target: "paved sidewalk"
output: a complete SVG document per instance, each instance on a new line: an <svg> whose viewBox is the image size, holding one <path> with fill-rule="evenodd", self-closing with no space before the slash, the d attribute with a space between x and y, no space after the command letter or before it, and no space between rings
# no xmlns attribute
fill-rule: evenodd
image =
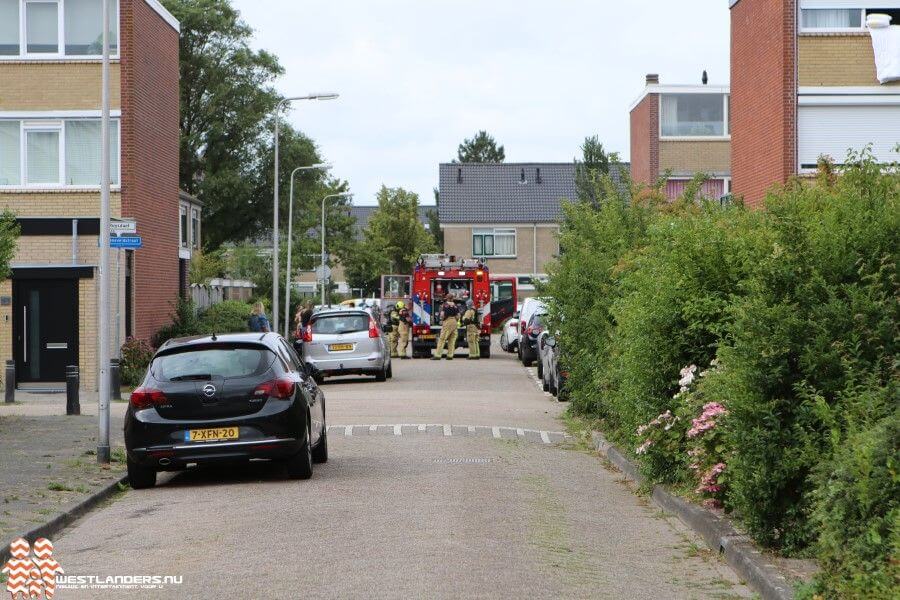
<svg viewBox="0 0 900 600"><path fill-rule="evenodd" d="M124 474L124 451L120 416L116 416L118 404L124 414L124 404L114 403L111 420L111 441L114 461L108 469L96 464L97 420L93 415L65 416L65 394L30 394L18 391L15 405L0 403L0 531L1 545L68 510ZM82 411L88 413L88 405L82 397ZM92 410L96 415L96 394Z"/></svg>

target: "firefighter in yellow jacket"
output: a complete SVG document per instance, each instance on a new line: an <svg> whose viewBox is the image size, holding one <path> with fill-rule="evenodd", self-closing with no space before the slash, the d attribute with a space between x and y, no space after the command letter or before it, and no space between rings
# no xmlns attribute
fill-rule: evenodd
<svg viewBox="0 0 900 600"><path fill-rule="evenodd" d="M445 295L445 301L441 308L440 314L441 318L441 331L432 360L441 360L445 346L447 346L447 359L451 361L454 357L458 332L458 320L459 310L455 302L452 294Z"/></svg>
<svg viewBox="0 0 900 600"><path fill-rule="evenodd" d="M479 315L471 299L466 302L466 310L462 317L462 325L466 327L467 342L469 350L468 360L478 360L480 357L480 330Z"/></svg>

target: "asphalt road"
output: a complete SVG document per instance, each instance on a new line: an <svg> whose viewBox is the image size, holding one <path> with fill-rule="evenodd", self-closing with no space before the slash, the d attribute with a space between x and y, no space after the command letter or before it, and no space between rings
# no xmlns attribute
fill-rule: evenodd
<svg viewBox="0 0 900 600"><path fill-rule="evenodd" d="M156 489L128 492L80 521L56 539L54 555L69 575L174 575L183 579L162 589L62 589L57 598L390 598L537 597L590 598L719 598L751 596L727 566L704 550L700 540L633 492L596 457L563 438L558 417L564 407L543 394L522 366L498 351L493 359L480 361L396 361L394 380L380 384L373 381L326 384L331 459L306 482L288 481L271 465L224 470L200 470L162 477Z"/></svg>

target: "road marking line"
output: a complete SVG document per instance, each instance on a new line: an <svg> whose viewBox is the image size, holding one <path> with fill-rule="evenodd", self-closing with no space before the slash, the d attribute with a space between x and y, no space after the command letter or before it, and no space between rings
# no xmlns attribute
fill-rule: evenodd
<svg viewBox="0 0 900 600"><path fill-rule="evenodd" d="M402 435L402 425L397 424L399 425L394 425L393 430L394 436L398 436Z"/></svg>
<svg viewBox="0 0 900 600"><path fill-rule="evenodd" d="M369 428L369 432L376 432L378 427L378 425L370 425Z"/></svg>
<svg viewBox="0 0 900 600"><path fill-rule="evenodd" d="M499 427L492 427L492 436L495 438L500 438L501 436Z"/></svg>
<svg viewBox="0 0 900 600"><path fill-rule="evenodd" d="M419 424L418 427L418 431L421 432L425 432L426 430L426 425L424 424Z"/></svg>
<svg viewBox="0 0 900 600"><path fill-rule="evenodd" d="M347 437L352 436L353 425L349 425L344 427L344 435Z"/></svg>
<svg viewBox="0 0 900 600"><path fill-rule="evenodd" d="M443 435L446 436L451 436L452 432L451 425L447 424L443 424Z"/></svg>
<svg viewBox="0 0 900 600"><path fill-rule="evenodd" d="M467 431L469 432L467 433L473 434L477 431L476 430L475 426L468 426Z"/></svg>
<svg viewBox="0 0 900 600"><path fill-rule="evenodd" d="M547 431L541 431L540 434L542 440L545 444L549 444L550 440L549 435Z"/></svg>
<svg viewBox="0 0 900 600"><path fill-rule="evenodd" d="M517 437L523 437L525 436L525 432L524 429L518 428L517 427L516 432Z"/></svg>

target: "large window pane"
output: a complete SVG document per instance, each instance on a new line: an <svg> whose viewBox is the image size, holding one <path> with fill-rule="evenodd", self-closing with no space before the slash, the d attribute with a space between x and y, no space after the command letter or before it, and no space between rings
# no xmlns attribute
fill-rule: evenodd
<svg viewBox="0 0 900 600"><path fill-rule="evenodd" d="M19 36L19 0L0 0L0 55L20 55Z"/></svg>
<svg viewBox="0 0 900 600"><path fill-rule="evenodd" d="M725 131L724 122L724 105L723 96L719 94L664 94L661 101L661 135L666 136L723 136Z"/></svg>
<svg viewBox="0 0 900 600"><path fill-rule="evenodd" d="M516 256L516 250L515 243L516 239L514 230L496 230L494 236L494 254L500 256Z"/></svg>
<svg viewBox="0 0 900 600"><path fill-rule="evenodd" d="M60 183L59 164L59 131L27 131L26 136L26 163L27 183L32 184L56 184Z"/></svg>
<svg viewBox="0 0 900 600"><path fill-rule="evenodd" d="M26 7L26 37L28 53L58 53L58 22L57 17L58 5L54 2L27 2Z"/></svg>
<svg viewBox="0 0 900 600"><path fill-rule="evenodd" d="M86 185L95 186L100 184L101 151L100 144L100 120L73 120L66 122L66 139L65 143L66 169L66 184L71 185ZM113 186L119 183L118 136L118 121L112 120L110 124L110 179Z"/></svg>
<svg viewBox="0 0 900 600"><path fill-rule="evenodd" d="M480 256L484 254L483 245L483 235L473 235L473 256Z"/></svg>
<svg viewBox="0 0 900 600"><path fill-rule="evenodd" d="M20 121L0 121L0 185L20 185Z"/></svg>
<svg viewBox="0 0 900 600"><path fill-rule="evenodd" d="M826 29L849 28L858 28L862 27L862 10L858 9L802 9L802 27L805 29Z"/></svg>
<svg viewBox="0 0 900 600"><path fill-rule="evenodd" d="M67 55L102 55L102 0L66 0L65 7L65 51ZM110 32L109 41L111 54L117 54L117 47L118 27L116 1L112 0L109 2L110 14Z"/></svg>

